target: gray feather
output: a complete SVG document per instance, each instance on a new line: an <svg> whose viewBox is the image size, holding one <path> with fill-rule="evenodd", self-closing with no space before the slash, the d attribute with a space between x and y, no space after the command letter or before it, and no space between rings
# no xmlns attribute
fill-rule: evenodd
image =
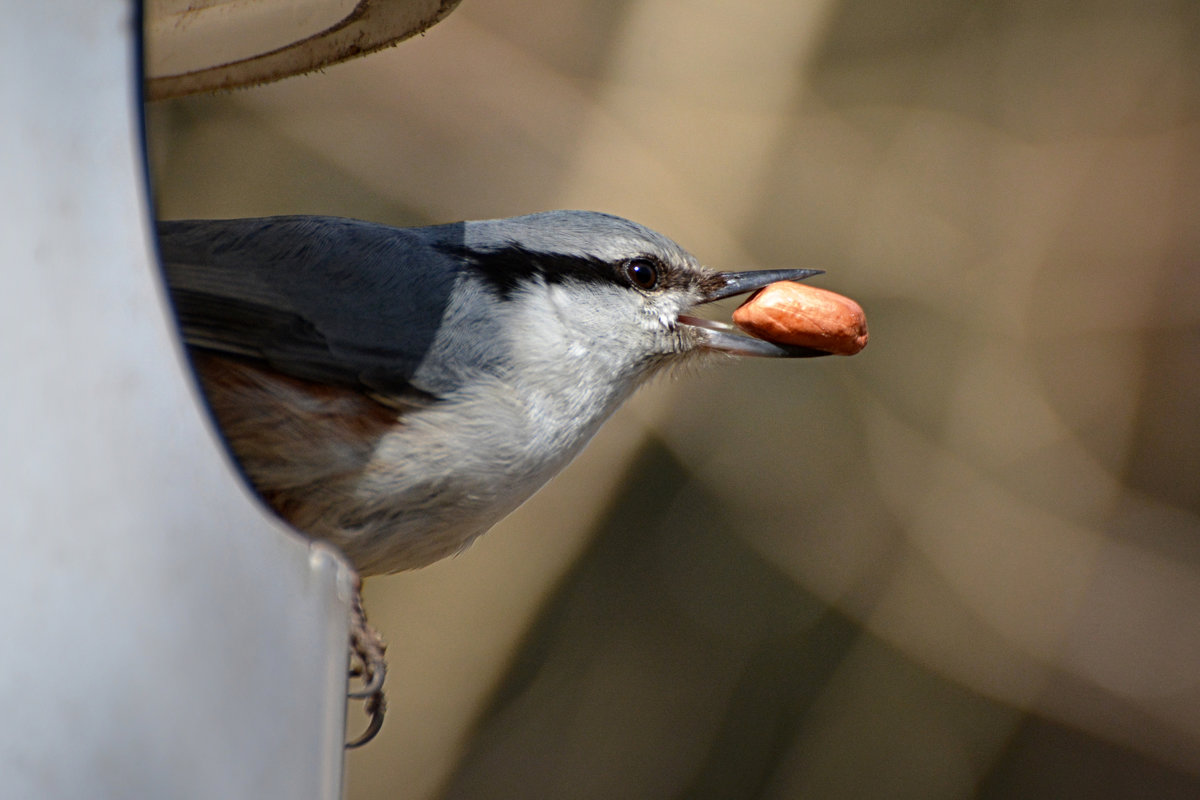
<svg viewBox="0 0 1200 800"><path fill-rule="evenodd" d="M507 367L503 325L494 318L495 306L483 297L489 289L503 293L524 281L589 280L611 287L621 282L616 270L625 258L647 257L682 270L683 281L693 281L694 259L667 238L626 219L595 212L555 211L521 217L403 229L343 218L293 216L228 220L162 221L158 228L167 281L186 342L192 347L259 360L294 377L360 388L390 396L415 392L425 398L454 392L471 371L500 375Z"/></svg>
<svg viewBox="0 0 1200 800"><path fill-rule="evenodd" d="M277 217L256 219L159 222L160 245L169 289L187 344L217 352L259 359L286 373L299 377L395 394L411 387L430 392L433 387L413 386L415 373L437 334L441 317L458 275L441 254L430 249L430 242L462 240L461 224L409 230L346 219L323 217Z"/></svg>

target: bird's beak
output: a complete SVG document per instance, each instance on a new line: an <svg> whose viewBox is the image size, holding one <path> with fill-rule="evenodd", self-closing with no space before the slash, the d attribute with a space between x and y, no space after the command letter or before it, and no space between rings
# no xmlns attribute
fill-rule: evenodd
<svg viewBox="0 0 1200 800"><path fill-rule="evenodd" d="M703 339L700 348L742 356L769 357L789 357L793 358L827 356L827 352L810 348L776 344L740 334L732 324L681 314L678 323L696 328ZM701 304L752 292L779 281L800 281L824 271L811 269L773 270L715 273L706 287Z"/></svg>

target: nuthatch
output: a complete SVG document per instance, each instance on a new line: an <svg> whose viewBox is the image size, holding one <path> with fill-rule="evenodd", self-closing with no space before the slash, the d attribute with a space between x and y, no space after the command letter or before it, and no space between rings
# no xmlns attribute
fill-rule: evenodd
<svg viewBox="0 0 1200 800"><path fill-rule="evenodd" d="M213 412L248 478L264 499L301 532L334 543L364 576L419 567L459 551L518 506L571 461L601 425L640 384L663 368L713 353L753 356L825 356L825 352L777 345L734 333L731 326L686 315L694 306L816 273L812 270L717 272L706 269L673 241L629 220L593 212L558 211L513 218L404 229L340 218L307 217L159 222L159 236L170 293Z"/></svg>
<svg viewBox="0 0 1200 800"><path fill-rule="evenodd" d="M341 218L303 217L159 222L160 245L171 297L213 413L251 484L279 514L302 532L335 544L364 576L418 567L458 552L512 511L570 462L603 423L640 384L665 368L712 354L801 357L827 354L820 350L782 346L736 334L729 325L688 315L692 307L785 280L803 280L816 270L712 272L670 239L628 220L594 212L557 211L512 218L403 229Z"/></svg>

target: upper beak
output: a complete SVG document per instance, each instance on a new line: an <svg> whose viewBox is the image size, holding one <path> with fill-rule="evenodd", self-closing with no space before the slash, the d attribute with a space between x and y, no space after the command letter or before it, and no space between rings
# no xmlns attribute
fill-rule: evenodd
<svg viewBox="0 0 1200 800"><path fill-rule="evenodd" d="M776 344L740 334L733 325L697 317L681 315L678 322L698 329L703 336L702 348L742 356L771 357L813 357L830 355L826 352L810 348ZM752 292L779 281L800 281L823 272L823 270L798 269L794 270L772 270L717 273L700 304L704 304L726 298Z"/></svg>

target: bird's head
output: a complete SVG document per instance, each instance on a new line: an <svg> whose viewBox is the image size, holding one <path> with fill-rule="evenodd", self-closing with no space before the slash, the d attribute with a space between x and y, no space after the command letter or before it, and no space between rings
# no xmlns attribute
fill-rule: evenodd
<svg viewBox="0 0 1200 800"><path fill-rule="evenodd" d="M754 291L775 281L800 280L818 274L819 270L716 271L702 266L696 258L670 239L630 220L596 212L554 211L514 218L467 223L465 242L457 248L480 285L497 301L520 348L532 356L563 364L586 360L612 375L636 379L668 366L706 354L767 357L810 357L828 354L806 348L782 346L739 334L732 325L692 315L697 306Z"/></svg>

